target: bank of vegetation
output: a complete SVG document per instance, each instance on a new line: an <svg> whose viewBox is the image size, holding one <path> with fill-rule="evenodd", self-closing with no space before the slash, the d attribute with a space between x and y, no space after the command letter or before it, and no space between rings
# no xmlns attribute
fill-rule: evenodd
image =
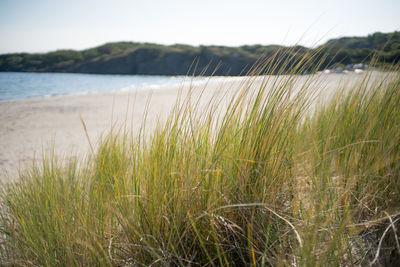
<svg viewBox="0 0 400 267"><path fill-rule="evenodd" d="M323 58L323 64L319 64L319 70L328 68L360 63L369 64L374 54L377 59L375 65L377 66L397 64L400 59L400 31L390 33L375 33L365 37L345 37L331 40L322 45L315 48L308 48L300 46L286 47L275 45L264 46L260 45L247 45L238 47L206 46L172 45L168 46L146 43L123 42L106 44L98 47L81 51L63 50L42 54L30 54L24 53L0 55L0 71L17 72L57 72L80 73L113 74L173 75L186 75L195 61L196 69L191 69L190 74L199 75L243 75L247 74L256 61L262 57L270 57L278 52L281 53L279 59L274 64L289 67L288 60L294 66L302 59L307 56L314 59L310 67L304 71L316 70L313 66ZM320 59L314 56L320 54Z"/></svg>

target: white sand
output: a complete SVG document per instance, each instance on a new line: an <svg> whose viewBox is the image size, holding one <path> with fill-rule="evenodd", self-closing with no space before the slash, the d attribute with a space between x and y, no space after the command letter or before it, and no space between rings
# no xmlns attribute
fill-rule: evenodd
<svg viewBox="0 0 400 267"><path fill-rule="evenodd" d="M68 154L77 152L81 153L87 152L89 148L88 141L84 131L80 116L84 119L91 141L95 143L99 135L110 129L112 122L125 121L126 114L131 115L127 118L131 121L132 115L134 125L139 125L149 97L149 91L141 91L136 93L136 100L133 106L134 93L94 94L93 95L56 97L48 99L29 100L0 103L0 142L1 146L0 153L0 180L4 181L12 179L16 176L18 168L32 161L35 154L40 157L44 148L54 145L56 152ZM172 88L165 90L160 90L151 97L149 117L150 121L163 110L168 110L175 101L178 89ZM131 102L129 106L127 101Z"/></svg>
<svg viewBox="0 0 400 267"><path fill-rule="evenodd" d="M127 117L129 124L133 121L133 128L137 130L141 123L146 105L151 93L151 99L149 103L148 118L150 125L154 125L158 115L167 115L176 101L180 89L176 87L153 90L133 92L98 94L79 96L65 96L46 99L41 99L5 102L0 102L0 181L4 182L14 180L17 176L17 170L33 160L41 157L43 148L53 145L57 154L69 155L73 153L85 153L89 151L89 145L80 119L81 115L86 124L91 141L95 144L100 135L110 129L112 123L123 123ZM319 82L330 88L337 87L339 82L356 76L352 75L328 75ZM221 80L207 85L206 95L210 96L217 90L221 88ZM224 84L224 90L234 90L242 79L234 78ZM306 75L300 79L307 79Z"/></svg>
<svg viewBox="0 0 400 267"><path fill-rule="evenodd" d="M176 101L181 87L171 87L154 90L142 90L134 92L123 92L74 96L63 96L44 99L40 99L4 102L0 102L0 181L5 182L16 179L19 169L31 163L33 159L40 158L46 149L53 147L57 155L68 156L77 153L83 154L89 152L90 147L80 117L82 117L86 125L91 142L94 146L100 136L110 130L113 124L119 126L127 121L129 126L133 126L133 130L138 130L143 118L144 112L148 103L147 126L153 127L159 118L166 117ZM222 84L218 82L207 86L207 92L210 96L217 85ZM184 92L188 92L188 88L183 88ZM197 86L203 88L205 86Z"/></svg>

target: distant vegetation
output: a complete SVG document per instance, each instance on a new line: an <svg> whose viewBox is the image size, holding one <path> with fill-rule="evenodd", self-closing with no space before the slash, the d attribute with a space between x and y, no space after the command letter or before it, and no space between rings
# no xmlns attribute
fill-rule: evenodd
<svg viewBox="0 0 400 267"><path fill-rule="evenodd" d="M280 62L292 62L285 67L292 68L302 57L315 57L314 63L324 61L318 68L322 69L332 66L360 63L369 63L374 55L378 52L377 64L398 64L400 57L400 32L375 33L366 37L346 37L330 40L325 44L312 49L300 46L288 47L273 45L266 46L258 45L248 45L237 47L213 46L192 46L179 44L168 46L146 43L121 42L115 43L110 43L94 48L81 51L61 50L44 54L35 54L21 53L0 55L0 71L25 72L57 72L80 73L117 74L178 75L192 74L199 75L210 75L215 71L215 75L237 75L246 74L259 58L275 56L279 51L275 65L280 66Z"/></svg>

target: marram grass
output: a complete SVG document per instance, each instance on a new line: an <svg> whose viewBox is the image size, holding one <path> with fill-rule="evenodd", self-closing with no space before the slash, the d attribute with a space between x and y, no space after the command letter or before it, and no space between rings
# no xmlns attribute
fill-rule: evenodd
<svg viewBox="0 0 400 267"><path fill-rule="evenodd" d="M1 235L0 253L2 265L29 266L223 266L356 266L368 264L383 265L394 264L400 257L399 235L400 201L400 83L398 71L376 77L370 71L348 90L340 90L321 105L315 102L315 92L324 81L311 75L309 79L297 75L309 61L306 57L296 65L282 68L286 73L289 67L293 74L248 78L228 99L226 107L221 109L216 96L205 106L200 105L201 92L197 97L189 93L183 101L177 103L167 120L148 133L144 124L138 135L124 128L111 130L88 155L86 160L72 159L67 164L50 153L21 173L17 182L1 185L2 210L0 219ZM277 66L266 61L254 68L255 72L276 73Z"/></svg>

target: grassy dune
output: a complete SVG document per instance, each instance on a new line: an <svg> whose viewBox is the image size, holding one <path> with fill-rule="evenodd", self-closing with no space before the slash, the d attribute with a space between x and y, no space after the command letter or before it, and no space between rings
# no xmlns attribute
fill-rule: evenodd
<svg viewBox="0 0 400 267"><path fill-rule="evenodd" d="M142 265L217 266L225 265L296 266L384 265L393 264L400 256L399 235L400 217L400 80L398 71L373 78L370 71L349 90L341 90L339 84L337 93L322 105L314 102L316 92L323 81L315 83L313 76L301 80L297 74L268 76L253 90L255 77L247 79L230 97L228 106L221 111L219 97L212 98L206 109L198 104L203 92L193 92L177 103L166 122L159 124L154 131L147 132L144 123L139 134L135 134L126 127L112 129L84 159L70 159L67 164L50 153L20 174L18 182L2 185L1 242L1 264L57 266L138 266ZM265 72L276 73L275 60L259 62L253 73ZM305 58L293 68L293 73L301 72L309 59Z"/></svg>

